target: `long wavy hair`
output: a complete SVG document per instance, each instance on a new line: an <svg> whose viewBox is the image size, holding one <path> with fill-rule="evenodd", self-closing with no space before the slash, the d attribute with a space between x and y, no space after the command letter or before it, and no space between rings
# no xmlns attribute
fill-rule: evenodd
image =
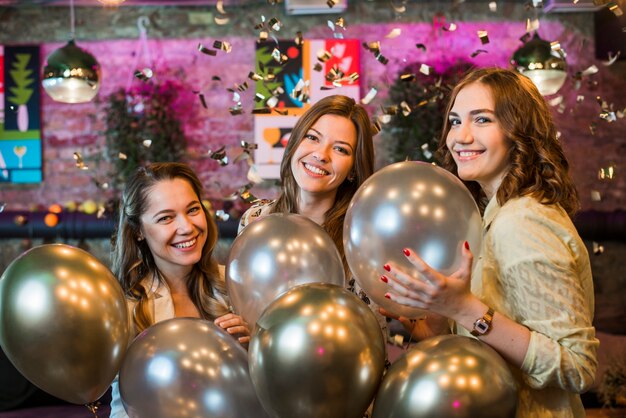
<svg viewBox="0 0 626 418"><path fill-rule="evenodd" d="M321 99L309 108L297 121L292 131L282 159L280 171L281 179L281 193L271 211L273 213L298 213L298 204L300 188L297 183L291 169L291 162L295 152L309 130L321 116L332 114L344 117L350 120L355 126L357 135L354 156L354 162L351 173L338 188L334 204L325 214L322 226L328 233L335 243L340 253L345 271L349 272L343 245L343 227L345 215L351 200L359 187L374 171L374 160L373 131L372 125L366 110L353 99L343 95L333 95Z"/></svg>
<svg viewBox="0 0 626 418"><path fill-rule="evenodd" d="M153 187L161 181L176 179L181 179L190 183L200 202L202 195L202 186L198 178L191 168L185 164L170 162L166 163L154 163L138 169L127 181L118 212L118 226L113 238L112 261L112 271L118 279L127 298L137 302L132 315L132 321L138 332L155 323L148 301L148 295L141 283L145 279L157 280L164 284L164 279L145 240L139 240L141 227L141 217L147 209L148 198ZM226 300L226 288L224 280L219 271L217 263L213 257L213 251L217 242L217 226L205 207L201 205L207 221L207 239L202 251L201 259L193 267L186 281L190 298L204 319L213 319L228 312L228 307L221 301Z"/></svg>
<svg viewBox="0 0 626 418"><path fill-rule="evenodd" d="M481 83L489 89L495 104L495 114L497 121L512 146L509 152L510 168L505 175L496 193L498 203L502 205L511 198L530 195L536 198L543 204L559 204L572 218L580 206L575 186L569 172L569 165L562 148L548 105L531 80L515 71L501 68L483 68L469 72L452 90L446 110L442 134L439 142L438 153L442 166L458 176L457 168L450 151L446 145L446 140L451 126L448 117L458 94L465 87L473 83ZM464 181L483 211L487 203L485 194L476 181Z"/></svg>

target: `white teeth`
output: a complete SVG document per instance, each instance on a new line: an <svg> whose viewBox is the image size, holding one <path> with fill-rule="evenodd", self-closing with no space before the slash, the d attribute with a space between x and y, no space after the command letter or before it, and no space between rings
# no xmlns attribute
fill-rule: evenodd
<svg viewBox="0 0 626 418"><path fill-rule="evenodd" d="M320 175L324 175L328 174L326 171L313 166L308 164L309 163L304 163L304 165L308 170L312 172Z"/></svg>
<svg viewBox="0 0 626 418"><path fill-rule="evenodd" d="M474 151L459 151L458 153L460 157L470 157L476 155L478 155L482 152Z"/></svg>
<svg viewBox="0 0 626 418"><path fill-rule="evenodd" d="M189 241L173 245L177 248L186 248L190 247L196 243L197 239L194 239Z"/></svg>

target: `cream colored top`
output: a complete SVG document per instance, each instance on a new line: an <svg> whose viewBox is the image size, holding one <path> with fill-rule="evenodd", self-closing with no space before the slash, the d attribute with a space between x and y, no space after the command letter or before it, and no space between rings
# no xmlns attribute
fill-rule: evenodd
<svg viewBox="0 0 626 418"><path fill-rule="evenodd" d="M530 329L531 335L528 350L521 369L511 367L519 388L518 417L547 418L586 417L579 394L588 390L593 383L597 366L596 351L599 344L592 324L594 308L594 294L590 264L587 250L566 212L559 205L544 205L530 197L513 198L500 208L495 195L486 207L483 219L483 235L482 250L473 269L471 289L482 301L504 315ZM464 328L459 327L457 333L470 336Z"/></svg>

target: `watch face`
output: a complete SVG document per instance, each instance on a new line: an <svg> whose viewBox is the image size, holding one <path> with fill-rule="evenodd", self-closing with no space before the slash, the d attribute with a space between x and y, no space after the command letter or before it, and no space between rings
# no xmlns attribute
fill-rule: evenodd
<svg viewBox="0 0 626 418"><path fill-rule="evenodd" d="M486 333L489 329L489 325L484 319L480 319L476 321L474 325L474 329L481 334L482 334Z"/></svg>

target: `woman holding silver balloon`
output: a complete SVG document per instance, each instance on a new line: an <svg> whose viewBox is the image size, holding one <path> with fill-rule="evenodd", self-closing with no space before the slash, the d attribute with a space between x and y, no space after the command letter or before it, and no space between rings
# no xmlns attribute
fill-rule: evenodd
<svg viewBox="0 0 626 418"><path fill-rule="evenodd" d="M212 256L217 240L217 227L201 202L202 186L192 168L180 163L154 163L137 170L127 182L119 209L119 221L112 252L112 269L126 294L132 337L157 322L176 317L191 317L211 320L237 338L242 345L250 340L248 325L237 315L231 314L225 288L223 270ZM119 393L119 385L117 377L112 386L111 417L126 417Z"/></svg>
<svg viewBox="0 0 626 418"><path fill-rule="evenodd" d="M570 218L578 207L577 194L546 102L529 79L510 70L491 68L472 71L452 90L439 149L444 166L465 182L483 213L483 239L479 257L472 269L473 257L466 241L462 249L463 264L455 274L447 276L431 268L411 249L404 249L405 256L421 273L420 277L411 277L398 264L386 263L381 280L391 286L386 297L397 303L432 312L434 320L417 321L413 330L415 338L425 338L444 331L442 317L454 320L456 333L475 336L492 347L508 362L519 385L518 417L585 417L585 412L578 394L588 390L594 380L598 342L592 324L594 308L593 285L588 253Z"/></svg>
<svg viewBox="0 0 626 418"><path fill-rule="evenodd" d="M343 244L343 227L345 215L350 202L359 187L374 171L373 128L366 110L353 99L343 95L333 95L324 98L312 105L296 122L285 150L280 169L282 186L280 196L275 200L263 200L255 204L245 212L241 219L239 233L247 225L254 220L271 213L296 213L307 217L322 226L335 243L340 253L348 281L347 287L368 304L377 317L386 339L387 333L387 324L386 320L351 276L345 256Z"/></svg>

